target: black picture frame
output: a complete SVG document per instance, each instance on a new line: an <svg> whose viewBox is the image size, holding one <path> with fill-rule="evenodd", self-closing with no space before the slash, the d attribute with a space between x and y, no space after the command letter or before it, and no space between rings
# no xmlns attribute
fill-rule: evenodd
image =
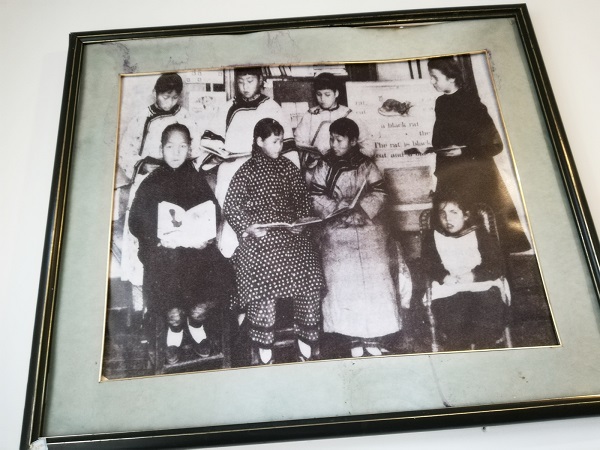
<svg viewBox="0 0 600 450"><path fill-rule="evenodd" d="M522 52L532 82L531 93L537 100L546 135L554 154L556 173L561 177L563 193L572 214L571 222L577 231L580 249L589 269L587 276L597 297L600 287L600 266L598 262L598 241L540 53L525 4L489 7L451 8L321 17L145 29L74 33L70 37L62 110L41 279L22 437L22 448L26 448L39 439L44 439L49 448L143 448L218 445L381 432L472 425L598 413L598 391L552 398L540 397L533 400L487 404L451 408L350 415L343 417L320 417L312 419L274 421L230 425L165 428L156 427L147 431L124 431L53 436L45 433L44 426L48 419L48 385L56 342L54 337L55 313L60 306L61 258L64 254L64 237L67 232L66 219L72 193L69 182L73 176L74 137L78 130L78 114L82 92L82 73L85 69L87 50L95 45L152 39L185 38L203 36L232 36L241 39L244 34L283 30L304 30L348 27L352 28L399 27L429 23L446 23L504 19L512 22L518 35L518 51ZM590 309L599 307L596 297L590 300Z"/></svg>

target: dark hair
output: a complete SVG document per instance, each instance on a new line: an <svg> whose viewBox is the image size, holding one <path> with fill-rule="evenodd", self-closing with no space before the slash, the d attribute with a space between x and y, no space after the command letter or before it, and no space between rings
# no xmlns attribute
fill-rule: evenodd
<svg viewBox="0 0 600 450"><path fill-rule="evenodd" d="M161 144L163 147L166 143L171 133L176 132L181 132L187 139L189 144L191 144L192 138L188 127L182 124L178 123L174 123L167 126L163 131L161 137Z"/></svg>
<svg viewBox="0 0 600 450"><path fill-rule="evenodd" d="M176 73L165 73L160 75L156 82L154 89L155 93L158 94L166 92L175 91L179 94L181 94L183 87L183 82L181 77Z"/></svg>
<svg viewBox="0 0 600 450"><path fill-rule="evenodd" d="M348 137L350 140L359 138L359 129L357 123L347 117L343 117L336 120L331 124L329 129L330 133L334 133L343 136Z"/></svg>
<svg viewBox="0 0 600 450"><path fill-rule="evenodd" d="M441 207L448 203L452 203L456 204L461 211L466 214L470 214L472 206L457 190L450 188L436 191L433 197L433 210L437 213Z"/></svg>
<svg viewBox="0 0 600 450"><path fill-rule="evenodd" d="M320 90L326 90L326 89L339 92L339 84L336 78L333 74L329 73L321 73L315 77L314 82L314 91L316 92Z"/></svg>
<svg viewBox="0 0 600 450"><path fill-rule="evenodd" d="M430 59L427 64L429 71L436 69L440 71L444 75L448 78L453 79L458 87L463 87L464 81L463 72L457 60L456 60L451 56L445 56L447 57L442 57Z"/></svg>
<svg viewBox="0 0 600 450"><path fill-rule="evenodd" d="M253 66L247 66L245 67L236 67L234 70L234 78L237 79L237 77L243 76L246 75L250 75L262 78L263 74L262 73L262 69L261 67Z"/></svg>
<svg viewBox="0 0 600 450"><path fill-rule="evenodd" d="M257 122L254 129L253 138L255 144L259 136L262 140L266 139L272 135L282 136L284 132L282 125L274 119L270 118L264 118Z"/></svg>

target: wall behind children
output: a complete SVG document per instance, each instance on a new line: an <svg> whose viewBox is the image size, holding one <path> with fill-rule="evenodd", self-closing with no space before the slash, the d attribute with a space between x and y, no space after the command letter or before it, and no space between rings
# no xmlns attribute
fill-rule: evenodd
<svg viewBox="0 0 600 450"><path fill-rule="evenodd" d="M232 0L222 7L203 7L202 3L189 0L168 3L163 0L146 0L87 2L69 0L41 1L0 0L0 52L4 63L0 78L2 105L0 132L2 139L1 210L0 233L3 242L0 282L0 449L18 449L41 261L61 102L69 32L79 31L248 20L269 18L482 4L510 4L512 0L383 0L368 3L358 0L334 0L327 2L282 2L273 0L251 3ZM600 34L597 20L600 16L600 3L595 0L527 0L543 56L593 216L600 225L600 178L597 174L600 158L597 146L597 106L600 102L597 78L600 68L596 55ZM461 448L600 449L600 417L519 424L324 440L316 442L252 445L247 449L299 449L303 448L336 449L457 449Z"/></svg>

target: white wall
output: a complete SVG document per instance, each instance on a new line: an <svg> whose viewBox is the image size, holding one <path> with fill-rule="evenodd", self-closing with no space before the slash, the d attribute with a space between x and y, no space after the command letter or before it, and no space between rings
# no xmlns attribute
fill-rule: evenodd
<svg viewBox="0 0 600 450"><path fill-rule="evenodd" d="M510 3L514 1L490 0L408 0L382 1L336 0L326 2L244 1L212 2L151 0L105 1L73 0L0 0L0 51L2 66L0 73L0 128L2 160L0 179L0 235L3 243L0 276L0 449L17 449L19 440L40 268L61 101L69 31L78 31L201 23L447 6ZM600 224L600 178L596 172L600 162L600 151L597 147L600 97L597 78L600 74L597 54L600 41L600 2L593 0L528 0L527 3L570 143L595 221ZM600 449L600 417L487 427L363 437L249 446L249 449L275 448L296 449L308 447L323 449L412 449L465 448Z"/></svg>

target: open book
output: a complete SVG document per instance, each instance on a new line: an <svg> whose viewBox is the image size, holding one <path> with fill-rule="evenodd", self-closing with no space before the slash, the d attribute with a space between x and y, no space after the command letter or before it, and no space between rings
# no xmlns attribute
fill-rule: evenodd
<svg viewBox="0 0 600 450"><path fill-rule="evenodd" d="M456 146L437 148L432 148L432 151L435 153L440 153L455 150L462 149L466 148L466 145L461 145L463 146Z"/></svg>
<svg viewBox="0 0 600 450"><path fill-rule="evenodd" d="M365 179L361 186L351 201L348 205L335 210L324 218L314 217L307 217L299 219L292 223L279 222L264 224L259 224L257 228L271 229L282 228L287 229L320 223L347 213L353 210L356 206L363 193L366 186L367 180Z"/></svg>
<svg viewBox="0 0 600 450"><path fill-rule="evenodd" d="M186 211L179 206L172 203L163 201L158 204L158 215L157 236L163 243L168 242L170 247L181 247L198 248L216 237L216 205L211 201L207 201L196 206Z"/></svg>
<svg viewBox="0 0 600 450"><path fill-rule="evenodd" d="M298 220L292 223L280 222L276 222L265 224L261 224L257 225L258 228L269 229L278 229L276 228L292 229L294 228L322 222L324 219L317 217L305 217Z"/></svg>
<svg viewBox="0 0 600 450"><path fill-rule="evenodd" d="M250 156L252 152L232 152L224 148L223 144L220 140L212 139L201 139L200 144L202 149L210 154L218 157L224 159L232 159Z"/></svg>
<svg viewBox="0 0 600 450"><path fill-rule="evenodd" d="M298 151L307 153L317 158L318 159L322 158L324 156L322 152L316 147L308 146L296 145L296 148Z"/></svg>
<svg viewBox="0 0 600 450"><path fill-rule="evenodd" d="M362 195L366 186L367 180L365 179L357 192L351 202L351 203L344 207L339 208L334 211L322 220L327 220L344 214L354 209Z"/></svg>

